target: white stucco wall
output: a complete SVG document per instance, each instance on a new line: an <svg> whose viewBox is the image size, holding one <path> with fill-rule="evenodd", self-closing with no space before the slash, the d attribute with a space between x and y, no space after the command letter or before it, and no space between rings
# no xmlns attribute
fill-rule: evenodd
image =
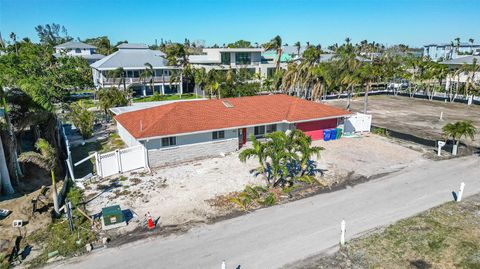
<svg viewBox="0 0 480 269"><path fill-rule="evenodd" d="M121 125L121 124L117 122L117 131L120 137L128 147L136 146L141 144Z"/></svg>

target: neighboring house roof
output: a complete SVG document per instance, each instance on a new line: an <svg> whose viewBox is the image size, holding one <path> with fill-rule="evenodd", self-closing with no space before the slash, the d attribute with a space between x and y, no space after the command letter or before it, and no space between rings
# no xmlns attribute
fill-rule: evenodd
<svg viewBox="0 0 480 269"><path fill-rule="evenodd" d="M480 66L480 56L476 56L468 55L469 56L460 57L448 60L441 62L442 64L453 65L459 65L468 64L472 64L474 59L477 59L477 64L479 64Z"/></svg>
<svg viewBox="0 0 480 269"><path fill-rule="evenodd" d="M119 45L116 47L119 49L149 49L149 47L147 45L139 43L123 43Z"/></svg>
<svg viewBox="0 0 480 269"><path fill-rule="evenodd" d="M75 48L84 49L95 49L96 47L92 45L81 42L74 41L70 41L56 46L53 48L58 49L77 49Z"/></svg>
<svg viewBox="0 0 480 269"><path fill-rule="evenodd" d="M167 66L167 60L163 57L165 54L161 52L148 49L127 49L125 50L119 50L90 65L93 68L100 70L112 70L121 67L125 69L145 69L145 63L149 63L155 68L159 68Z"/></svg>
<svg viewBox="0 0 480 269"><path fill-rule="evenodd" d="M115 116L116 121L127 130L136 139L143 139L217 130L283 122L289 123L341 117L352 113L342 109L286 95L271 95L205 100L185 102L177 102L160 106L125 113Z"/></svg>

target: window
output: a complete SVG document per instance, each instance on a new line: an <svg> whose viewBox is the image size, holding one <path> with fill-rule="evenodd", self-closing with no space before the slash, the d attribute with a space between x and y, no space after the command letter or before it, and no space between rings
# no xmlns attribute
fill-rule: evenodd
<svg viewBox="0 0 480 269"><path fill-rule="evenodd" d="M221 64L228 65L232 64L231 63L231 59L230 52L221 52Z"/></svg>
<svg viewBox="0 0 480 269"><path fill-rule="evenodd" d="M255 127L254 128L254 135L257 136L261 136L265 134L265 126L257 126Z"/></svg>
<svg viewBox="0 0 480 269"><path fill-rule="evenodd" d="M81 52L81 51L78 47L76 50L75 48L75 53L80 54Z"/></svg>
<svg viewBox="0 0 480 269"><path fill-rule="evenodd" d="M213 132L212 133L212 139L214 140L218 139L222 139L225 138L225 132L223 131L215 131Z"/></svg>
<svg viewBox="0 0 480 269"><path fill-rule="evenodd" d="M251 54L247 52L237 52L236 55L236 64L240 65L245 64L250 64L251 62Z"/></svg>
<svg viewBox="0 0 480 269"><path fill-rule="evenodd" d="M162 147L172 146L176 145L176 137L164 137L166 138L162 138Z"/></svg>
<svg viewBox="0 0 480 269"><path fill-rule="evenodd" d="M269 133L276 132L277 130L277 125L275 124L270 124L272 125L267 125L266 128L266 132Z"/></svg>

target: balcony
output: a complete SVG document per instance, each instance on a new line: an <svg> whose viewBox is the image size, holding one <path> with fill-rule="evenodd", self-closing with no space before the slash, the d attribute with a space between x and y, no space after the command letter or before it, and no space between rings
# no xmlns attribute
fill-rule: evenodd
<svg viewBox="0 0 480 269"><path fill-rule="evenodd" d="M125 84L128 86L132 84L149 84L150 82L150 78L142 79L144 78L131 78L127 77L126 79L125 77ZM114 85L123 84L122 79L120 78L101 78L99 81L100 84L107 85ZM153 80L154 83L170 83L171 76L165 76L161 77L154 77Z"/></svg>

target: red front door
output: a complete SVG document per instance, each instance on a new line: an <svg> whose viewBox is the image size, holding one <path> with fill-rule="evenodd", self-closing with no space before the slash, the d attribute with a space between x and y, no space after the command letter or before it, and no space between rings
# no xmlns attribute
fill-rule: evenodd
<svg viewBox="0 0 480 269"><path fill-rule="evenodd" d="M246 128L241 128L243 129L238 129L239 148L240 148L245 144L246 144L247 139L246 132Z"/></svg>

